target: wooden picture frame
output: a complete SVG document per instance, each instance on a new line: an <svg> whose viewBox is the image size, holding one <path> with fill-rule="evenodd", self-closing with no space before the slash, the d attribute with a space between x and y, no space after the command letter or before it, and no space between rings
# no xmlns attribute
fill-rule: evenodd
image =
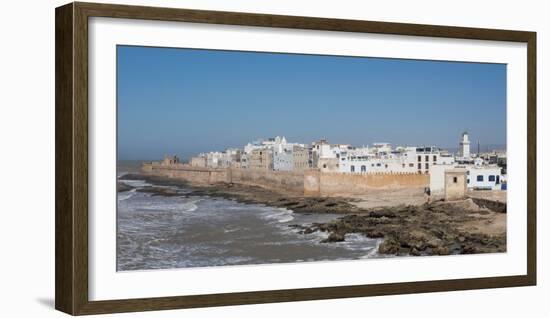
<svg viewBox="0 0 550 318"><path fill-rule="evenodd" d="M536 285L536 32L395 23L228 12L223 12L74 2L56 9L56 87L56 168L55 269L55 306L57 310L76 315L233 305L401 294ZM89 278L88 273L88 77L88 21L89 17L103 17L187 22L280 28L372 33L416 36L520 42L527 43L527 126L527 169L528 173L527 202L527 275L397 283L297 289L135 299L118 299L102 301L90 301L88 295Z"/></svg>

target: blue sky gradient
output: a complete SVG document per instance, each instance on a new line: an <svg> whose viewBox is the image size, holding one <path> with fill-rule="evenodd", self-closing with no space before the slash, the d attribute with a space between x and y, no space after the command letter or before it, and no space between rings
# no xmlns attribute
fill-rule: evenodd
<svg viewBox="0 0 550 318"><path fill-rule="evenodd" d="M469 63L268 53L117 46L117 84L118 156L120 160L143 159L158 159L167 153L180 155L183 159L200 152L222 150L228 147L241 147L249 141L279 135L287 136L287 140L306 143L325 137L332 143L348 143L359 146L379 142L389 142L395 145L434 145L447 148L456 148L462 131L468 129L473 146L479 140L482 145L504 145L506 141L506 64Z"/></svg>

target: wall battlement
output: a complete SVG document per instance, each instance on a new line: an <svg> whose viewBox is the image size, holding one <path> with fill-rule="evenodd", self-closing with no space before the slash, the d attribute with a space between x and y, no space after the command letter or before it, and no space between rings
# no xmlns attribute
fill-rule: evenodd
<svg viewBox="0 0 550 318"><path fill-rule="evenodd" d="M279 192L287 192L309 196L343 196L364 194L371 191L382 190L417 189L429 186L430 180L428 174L398 173L382 173L362 174L327 172L322 172L318 169L308 169L301 171L271 171L260 169L223 168L204 168L181 164L167 165L149 163L143 165L142 169L144 173L179 179L189 182L202 185L220 183L233 183L261 187Z"/></svg>

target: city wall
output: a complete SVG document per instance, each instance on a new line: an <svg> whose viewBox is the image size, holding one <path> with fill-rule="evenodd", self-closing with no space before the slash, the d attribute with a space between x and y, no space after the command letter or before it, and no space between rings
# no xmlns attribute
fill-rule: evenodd
<svg viewBox="0 0 550 318"><path fill-rule="evenodd" d="M192 183L204 185L225 182L230 182L227 169L198 168L194 167L186 166L182 164L169 165L151 164L144 164L142 168L144 173L156 175L186 181Z"/></svg>
<svg viewBox="0 0 550 318"><path fill-rule="evenodd" d="M337 196L358 195L379 190L420 189L429 186L429 175L425 174L359 174L337 173L322 173L315 170L311 170L306 173L304 180L304 193L308 195Z"/></svg>
<svg viewBox="0 0 550 318"><path fill-rule="evenodd" d="M304 189L304 173L297 171L270 171L255 169L249 169L229 168L228 171L230 175L229 182L247 185L258 186L272 190L283 192L303 193Z"/></svg>
<svg viewBox="0 0 550 318"><path fill-rule="evenodd" d="M425 174L359 174L337 173L322 173L317 169L310 169L303 171L269 171L257 169L223 168L225 169L198 168L180 164L174 165L157 165L145 164L142 169L146 173L178 179L197 184L232 183L261 187L280 192L289 192L309 196L337 196L358 195L378 190L393 190L429 187L429 175Z"/></svg>

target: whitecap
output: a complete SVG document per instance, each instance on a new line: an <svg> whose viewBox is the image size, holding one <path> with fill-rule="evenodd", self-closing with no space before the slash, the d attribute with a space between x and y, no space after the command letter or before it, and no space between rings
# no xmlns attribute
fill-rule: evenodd
<svg viewBox="0 0 550 318"><path fill-rule="evenodd" d="M272 219L276 220L280 223L286 223L291 221L294 219L293 212L289 210L282 208L280 208L265 215L266 220L267 219Z"/></svg>
<svg viewBox="0 0 550 318"><path fill-rule="evenodd" d="M119 172L121 173L117 174L117 179L121 178L121 177L126 175L129 173L127 172Z"/></svg>
<svg viewBox="0 0 550 318"><path fill-rule="evenodd" d="M382 257L381 256L378 252L379 246L383 241L383 239L377 239L376 242L375 246L365 255L361 257L361 259L378 257Z"/></svg>
<svg viewBox="0 0 550 318"><path fill-rule="evenodd" d="M183 207L183 212L192 212L198 209L198 207L195 203L198 201L192 201L190 202L184 203L182 207Z"/></svg>
<svg viewBox="0 0 550 318"><path fill-rule="evenodd" d="M223 233L231 233L239 230L239 228L237 227L225 227L223 231L225 232Z"/></svg>
<svg viewBox="0 0 550 318"><path fill-rule="evenodd" d="M118 201L123 201L128 199L134 196L136 192L136 189L131 189L131 190L119 193L118 196Z"/></svg>

